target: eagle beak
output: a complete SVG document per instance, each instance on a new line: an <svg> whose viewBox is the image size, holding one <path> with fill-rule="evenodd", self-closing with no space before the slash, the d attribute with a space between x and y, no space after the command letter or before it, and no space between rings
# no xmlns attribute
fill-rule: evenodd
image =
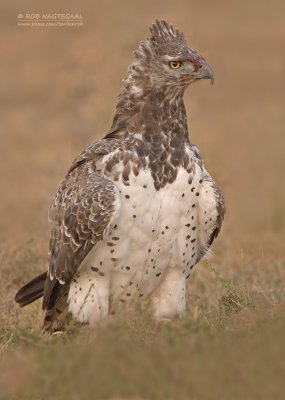
<svg viewBox="0 0 285 400"><path fill-rule="evenodd" d="M200 61L199 65L199 69L196 74L196 79L210 79L211 81L212 86L214 82L214 72L212 68L209 64L204 61Z"/></svg>

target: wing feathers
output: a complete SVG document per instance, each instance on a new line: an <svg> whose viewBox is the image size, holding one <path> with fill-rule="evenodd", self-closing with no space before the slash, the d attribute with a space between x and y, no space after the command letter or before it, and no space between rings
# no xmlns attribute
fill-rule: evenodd
<svg viewBox="0 0 285 400"><path fill-rule="evenodd" d="M81 263L95 244L103 238L104 233L110 226L113 220L118 214L120 206L119 191L112 182L106 179L101 175L100 171L96 171L90 162L80 163L65 178L61 184L51 206L49 217L51 222L50 261L48 278L46 282L43 299L43 308L48 308L52 293L57 281L68 284Z"/></svg>

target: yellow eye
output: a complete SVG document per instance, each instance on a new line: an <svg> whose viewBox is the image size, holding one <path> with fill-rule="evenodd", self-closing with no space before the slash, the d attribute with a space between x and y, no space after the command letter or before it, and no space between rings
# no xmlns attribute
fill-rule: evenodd
<svg viewBox="0 0 285 400"><path fill-rule="evenodd" d="M182 66L182 62L180 61L170 61L169 63L169 67L173 69L178 69Z"/></svg>

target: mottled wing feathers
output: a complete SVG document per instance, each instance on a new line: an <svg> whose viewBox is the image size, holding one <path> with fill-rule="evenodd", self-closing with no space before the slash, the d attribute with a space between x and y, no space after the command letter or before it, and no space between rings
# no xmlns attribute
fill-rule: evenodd
<svg viewBox="0 0 285 400"><path fill-rule="evenodd" d="M62 182L55 197L50 209L49 217L51 225L50 254L50 260L49 271L44 291L43 308L48 308L52 291L58 283L69 283L80 264L95 244L101 240L119 211L120 205L119 194L118 190L112 182L102 177L100 171L96 171L93 161L78 164L77 168L71 170Z"/></svg>
<svg viewBox="0 0 285 400"><path fill-rule="evenodd" d="M194 153L196 162L203 171L203 177L200 195L199 216L199 232L200 250L196 262L197 263L206 255L215 238L217 238L220 231L226 210L223 195L219 187L205 168L199 148L195 144L191 144L191 148Z"/></svg>
<svg viewBox="0 0 285 400"><path fill-rule="evenodd" d="M121 140L114 138L108 138L108 133L105 138L101 140L94 142L89 145L75 158L70 167L68 173L70 173L81 164L90 161L95 161L99 160L103 156L109 154L117 149L121 148Z"/></svg>
<svg viewBox="0 0 285 400"><path fill-rule="evenodd" d="M223 222L226 211L223 194L217 184L215 186L215 193L217 201L217 216L216 225L214 230L209 240L209 247L210 247L213 241L218 235L221 229L222 223Z"/></svg>
<svg viewBox="0 0 285 400"><path fill-rule="evenodd" d="M226 210L225 209L224 199L221 191L216 183L204 168L202 189L201 196L205 195L205 201L202 202L199 212L200 216L200 228L199 228L201 247L199 256L197 259L198 263L208 251L214 240L219 235ZM210 194L211 198L207 199L207 194Z"/></svg>

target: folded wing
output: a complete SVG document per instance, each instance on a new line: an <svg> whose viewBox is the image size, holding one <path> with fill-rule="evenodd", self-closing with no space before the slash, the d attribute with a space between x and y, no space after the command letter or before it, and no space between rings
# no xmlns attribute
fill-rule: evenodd
<svg viewBox="0 0 285 400"><path fill-rule="evenodd" d="M49 251L50 257L50 263L43 296L43 308L48 309L52 308L63 291L60 289L69 284L81 263L96 243L102 240L104 236L110 230L112 223L119 213L120 207L119 191L111 181L104 178L101 174L101 172L96 170L95 162L91 160L80 164L70 171L61 184L55 197L50 209L49 217L51 225L51 235Z"/></svg>

